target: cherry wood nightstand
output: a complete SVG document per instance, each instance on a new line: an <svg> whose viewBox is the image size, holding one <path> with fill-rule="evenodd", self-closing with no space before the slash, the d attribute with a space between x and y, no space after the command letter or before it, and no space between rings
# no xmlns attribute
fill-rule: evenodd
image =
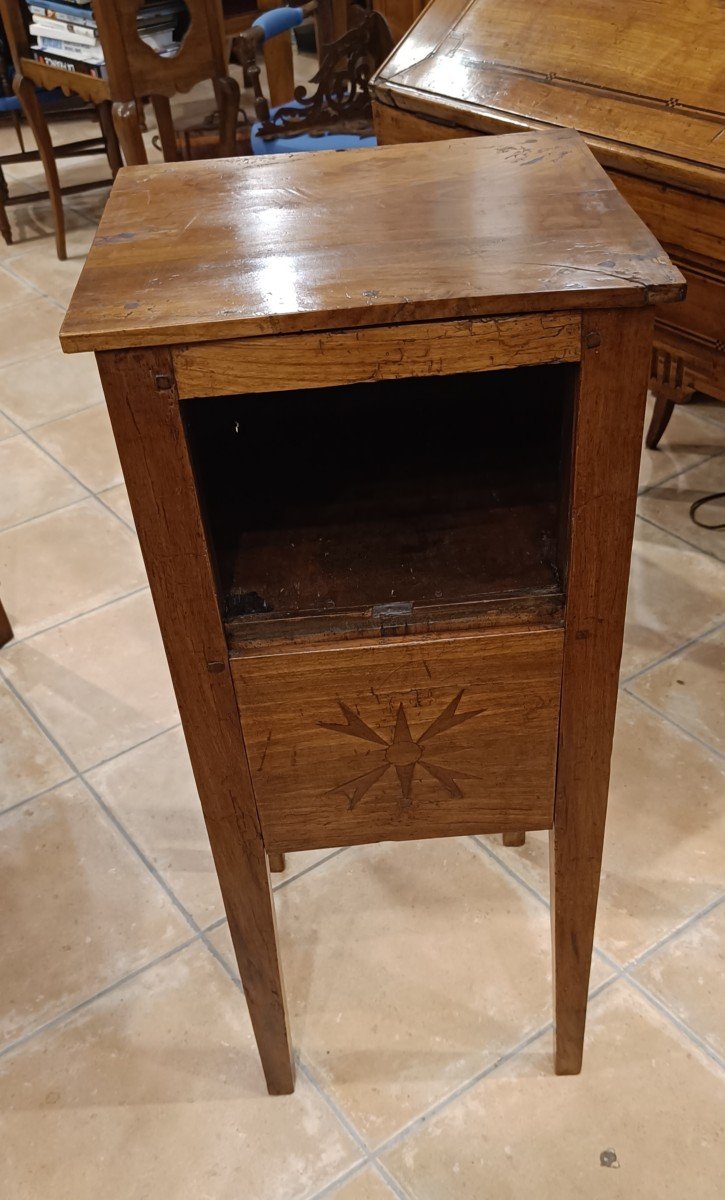
<svg viewBox="0 0 725 1200"><path fill-rule="evenodd" d="M551 828L557 1072L580 1069L654 304L682 297L683 279L574 132L557 131L365 151L136 167L120 172L60 335L66 351L95 350L134 512L268 1087L275 1094L293 1089L293 1068L268 869L285 851L374 841Z"/></svg>

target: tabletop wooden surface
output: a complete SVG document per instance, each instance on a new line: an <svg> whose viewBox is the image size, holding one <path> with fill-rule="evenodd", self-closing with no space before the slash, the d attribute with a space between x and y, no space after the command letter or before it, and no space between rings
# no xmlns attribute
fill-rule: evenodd
<svg viewBox="0 0 725 1200"><path fill-rule="evenodd" d="M685 282L649 231L624 201L575 131L559 130L335 153L228 159L134 167L120 171L61 330L61 342L66 351L114 349L420 320L516 312L636 306L679 297Z"/></svg>
<svg viewBox="0 0 725 1200"><path fill-rule="evenodd" d="M725 4L720 0L689 0L685 5L666 0L587 0L476 0L434 0L373 79L373 93L378 102L434 116L442 104L450 121L454 107L462 114L475 112L484 121L487 109L497 115L499 129L503 113L511 116L511 128L537 122L578 128L592 145L599 138L616 146L620 158L626 148L643 173L658 173L669 180L677 168L695 187L725 194Z"/></svg>

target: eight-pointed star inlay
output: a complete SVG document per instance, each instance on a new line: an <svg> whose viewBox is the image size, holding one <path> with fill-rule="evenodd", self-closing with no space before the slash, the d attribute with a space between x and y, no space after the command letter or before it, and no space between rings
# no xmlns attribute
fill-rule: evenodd
<svg viewBox="0 0 725 1200"><path fill-rule="evenodd" d="M481 714L483 709L457 713L463 693L463 688L417 739L412 737L403 703L399 704L391 741L387 741L341 701L337 701L346 723L342 724L319 722L321 727L385 747L384 761L362 775L348 780L330 791L345 794L350 809L354 808L371 788L382 778L391 767L395 770L399 782L403 809L409 807L412 801L411 790L416 765L438 781L452 797L460 798L464 795L452 771L427 759L428 742L438 735ZM461 771L455 771L458 778L474 778Z"/></svg>

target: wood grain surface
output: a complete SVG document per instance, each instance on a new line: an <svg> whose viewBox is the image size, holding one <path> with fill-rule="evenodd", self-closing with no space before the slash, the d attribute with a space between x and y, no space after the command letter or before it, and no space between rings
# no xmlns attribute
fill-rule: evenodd
<svg viewBox="0 0 725 1200"><path fill-rule="evenodd" d="M291 1093L294 1077L283 983L277 951L274 910L265 850L250 778L205 536L177 399L172 385L170 354L164 350L98 355L98 364L159 622L247 1001L270 1093ZM159 389L155 377L166 377L169 386Z"/></svg>
<svg viewBox="0 0 725 1200"><path fill-rule="evenodd" d="M480 636L434 639L235 659L231 663L265 840L268 850L299 849L397 839L550 827L552 819L563 631L526 630Z"/></svg>
<svg viewBox="0 0 725 1200"><path fill-rule="evenodd" d="M683 281L650 233L625 203L575 131L560 131L355 151L347 154L290 155L139 166L119 173L60 333L64 350L101 349L207 341L264 334L522 312L643 305L682 294Z"/></svg>
<svg viewBox="0 0 725 1200"><path fill-rule="evenodd" d="M180 398L269 392L434 375L448 375L536 364L577 361L580 356L580 316L571 312L410 325L377 326L355 330L293 335L284 339L253 338L181 347L172 352Z"/></svg>

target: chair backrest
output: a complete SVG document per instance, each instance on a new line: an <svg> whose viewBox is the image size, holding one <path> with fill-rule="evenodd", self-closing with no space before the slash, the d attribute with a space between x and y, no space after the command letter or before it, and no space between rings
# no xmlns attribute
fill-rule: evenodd
<svg viewBox="0 0 725 1200"><path fill-rule="evenodd" d="M178 92L185 92L202 80L223 77L227 72L227 55L223 27L221 0L184 0L189 16L189 23L177 54L172 57L162 57L141 39L137 25L137 14L143 0L93 0L93 7L105 56L111 94L114 100L129 101L147 95L171 96Z"/></svg>
<svg viewBox="0 0 725 1200"><path fill-rule="evenodd" d="M305 87L296 87L293 101L272 111L262 91L255 51L260 38L259 27L265 25L261 19L241 39L245 46L245 66L255 94L255 108L260 125L259 136L266 138L293 137L301 133L312 133L324 131L353 132L364 136L371 129L371 101L368 88L369 78L392 50L394 43L385 19L375 10L360 16L359 21L342 36L324 48L318 71L311 82L317 84L315 92L309 97ZM272 13L266 13L267 25L271 28ZM309 4L302 9L312 9L315 5Z"/></svg>

